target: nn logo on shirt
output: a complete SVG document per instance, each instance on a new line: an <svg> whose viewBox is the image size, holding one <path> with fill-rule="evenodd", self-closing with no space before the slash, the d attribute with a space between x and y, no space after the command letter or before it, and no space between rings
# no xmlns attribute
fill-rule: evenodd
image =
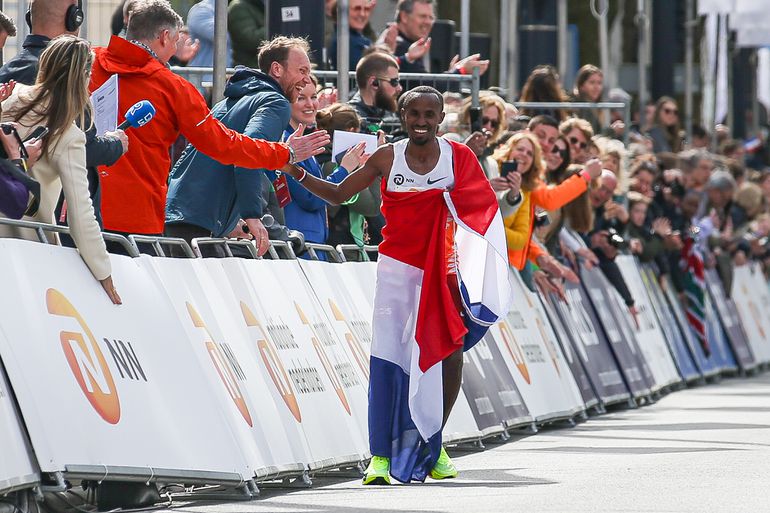
<svg viewBox="0 0 770 513"><path fill-rule="evenodd" d="M80 388L93 408L108 423L115 424L120 420L121 412L120 404L115 382L99 345L84 319L73 305L62 293L55 289L47 289L46 294L46 301L47 311L54 316L66 317L74 320L79 325L79 331L65 330L60 331L59 336L62 348L70 368ZM111 352L115 350L110 346Z"/></svg>

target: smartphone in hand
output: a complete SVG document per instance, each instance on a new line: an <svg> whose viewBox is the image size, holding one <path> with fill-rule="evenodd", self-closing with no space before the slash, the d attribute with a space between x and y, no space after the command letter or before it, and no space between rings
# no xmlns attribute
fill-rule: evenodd
<svg viewBox="0 0 770 513"><path fill-rule="evenodd" d="M469 111L471 127L471 133L476 132L481 132L483 127L482 124L482 111L480 107L471 107Z"/></svg>
<svg viewBox="0 0 770 513"><path fill-rule="evenodd" d="M42 126L37 126L23 141L24 143L39 139L46 136L49 131L48 127Z"/></svg>
<svg viewBox="0 0 770 513"><path fill-rule="evenodd" d="M503 162L501 168L500 172L500 176L504 178L510 173L517 172L518 163L515 159L510 161Z"/></svg>

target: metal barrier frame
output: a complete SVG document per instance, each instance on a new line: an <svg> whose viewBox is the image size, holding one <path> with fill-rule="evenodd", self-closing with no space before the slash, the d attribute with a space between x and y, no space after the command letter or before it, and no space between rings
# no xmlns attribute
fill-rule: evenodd
<svg viewBox="0 0 770 513"><path fill-rule="evenodd" d="M473 107L479 107L480 77L477 67L472 74L444 73L399 73L400 80L408 82L447 82L470 86ZM187 80L199 89L211 87L211 84L202 80L203 76L213 74L214 69L209 67L187 67L173 66L171 71ZM322 83L331 81L336 82L340 73L335 70L313 70L313 74ZM355 83L355 71L348 71L349 82ZM235 68L226 68L226 74L231 75L235 72Z"/></svg>
<svg viewBox="0 0 770 513"><path fill-rule="evenodd" d="M133 244L136 249L137 253L139 253L139 244L150 244L156 252L156 256L165 257L167 256L163 249L163 245L172 246L177 246L181 248L187 258L194 258L196 257L190 246L185 239L157 236L151 236L136 234L132 234L128 236L128 240Z"/></svg>
<svg viewBox="0 0 770 513"><path fill-rule="evenodd" d="M369 253L374 253L379 254L378 246L370 245L359 246L355 244L340 244L335 247L340 256L343 262L347 262L344 251L358 252L362 257L362 261L366 262L370 262L371 258L369 257Z"/></svg>
<svg viewBox="0 0 770 513"><path fill-rule="evenodd" d="M222 246L226 257L235 257L232 252L231 247L238 247L245 248L252 259L262 259L257 253L256 247L252 241L241 239L232 239L208 237L206 238L198 238L192 239L192 249L197 258L215 258L213 257L203 257L201 250L201 246Z"/></svg>
<svg viewBox="0 0 770 513"><path fill-rule="evenodd" d="M341 255L333 246L325 244L311 243L306 243L305 246L309 255L311 259L316 261L320 260L318 256L318 252L322 252L327 254L331 256L332 261L335 263L342 263L344 260L344 255Z"/></svg>
<svg viewBox="0 0 770 513"><path fill-rule="evenodd" d="M0 225L3 225L34 230L40 242L55 245L49 241L45 232L66 234L71 235L70 227L66 226L55 225L30 221L0 218ZM136 246L124 236L107 232L101 232L104 240L118 243L125 248L130 257L138 257L139 253Z"/></svg>

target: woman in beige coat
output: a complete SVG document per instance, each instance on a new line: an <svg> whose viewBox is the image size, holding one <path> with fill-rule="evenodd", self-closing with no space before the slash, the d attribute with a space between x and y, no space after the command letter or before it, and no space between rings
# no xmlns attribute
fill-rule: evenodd
<svg viewBox="0 0 770 513"><path fill-rule="evenodd" d="M22 139L40 125L48 127L49 133L43 140L42 155L30 170L30 174L41 184L41 196L38 211L24 219L45 223L54 223L54 210L62 189L67 203L69 224L72 237L82 258L95 278L99 281L112 302L119 305L121 301L112 281L110 262L89 195L85 154L85 134L75 123L77 119L82 127L86 109L90 109L88 86L93 57L89 43L75 36L65 35L52 40L40 57L37 79L34 86L17 86L11 96L2 103L2 122L15 122ZM25 238L34 238L29 230L18 230L10 235Z"/></svg>

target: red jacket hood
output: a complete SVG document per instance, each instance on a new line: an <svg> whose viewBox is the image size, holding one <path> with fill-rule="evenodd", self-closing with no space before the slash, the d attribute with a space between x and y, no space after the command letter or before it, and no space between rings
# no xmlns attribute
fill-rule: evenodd
<svg viewBox="0 0 770 513"><path fill-rule="evenodd" d="M110 74L118 73L124 75L147 76L151 75L165 68L165 66L152 56L144 49L118 36L112 36L109 43L108 47L95 48L96 59L101 67Z"/></svg>

